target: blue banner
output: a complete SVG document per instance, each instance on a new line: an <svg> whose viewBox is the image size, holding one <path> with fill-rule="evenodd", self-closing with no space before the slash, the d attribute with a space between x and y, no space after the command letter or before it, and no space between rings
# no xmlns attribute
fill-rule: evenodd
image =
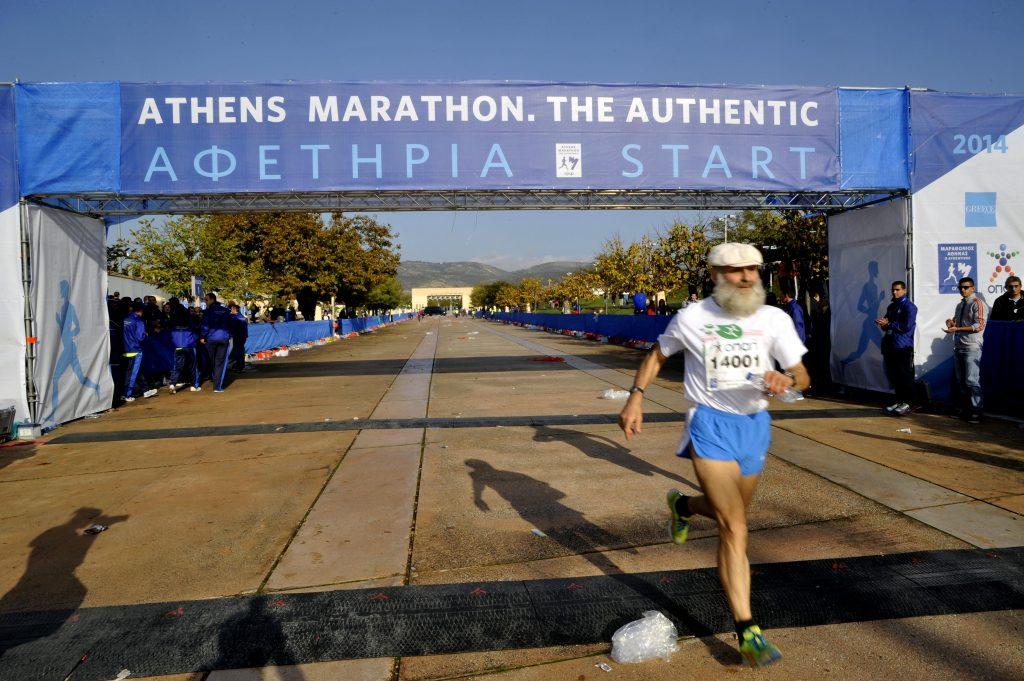
<svg viewBox="0 0 1024 681"><path fill-rule="evenodd" d="M911 154L913 191L918 191L963 163L978 155L1005 155L1010 151L1006 136L1024 125L1024 97L1007 95L992 96L928 92L912 92L910 97L912 143Z"/></svg>
<svg viewBox="0 0 1024 681"><path fill-rule="evenodd" d="M573 315L512 312L507 313L499 312L487 316L499 320L532 325L548 329L572 331L606 336L617 341L633 341L656 342L658 337L665 329L673 317L668 315L613 315L585 314Z"/></svg>
<svg viewBox="0 0 1024 681"><path fill-rule="evenodd" d="M0 85L0 212L18 202L15 130L15 111L14 88L8 85Z"/></svg>
<svg viewBox="0 0 1024 681"><path fill-rule="evenodd" d="M121 192L163 194L275 191L550 188L770 190L827 190L840 188L838 95L835 89L787 87L626 86L488 83L122 84L121 93Z"/></svg>

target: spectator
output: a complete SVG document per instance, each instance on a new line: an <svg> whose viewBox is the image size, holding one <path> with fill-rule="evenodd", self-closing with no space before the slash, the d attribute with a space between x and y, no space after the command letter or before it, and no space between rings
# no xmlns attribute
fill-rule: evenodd
<svg viewBox="0 0 1024 681"><path fill-rule="evenodd" d="M975 281L969 277L959 279L958 288L962 298L955 310L953 317L946 320L944 331L954 336L954 367L959 395L960 413L972 424L979 424L983 403L980 382L980 367L986 314L985 303L975 295Z"/></svg>
<svg viewBox="0 0 1024 681"><path fill-rule="evenodd" d="M169 390L172 394L185 385L181 381L182 376L191 376L191 392L201 391L199 369L196 347L198 338L193 320L188 310L180 305L175 305L171 320L171 337L175 347L174 358L174 364L171 374Z"/></svg>
<svg viewBox="0 0 1024 681"><path fill-rule="evenodd" d="M126 360L126 375L124 395L124 401L131 402L135 400L134 394L135 384L138 379L142 363L143 354L142 349L142 343L147 335L145 322L143 321L144 307L140 301L132 304L131 313L126 316L122 326L123 330L124 356Z"/></svg>
<svg viewBox="0 0 1024 681"><path fill-rule="evenodd" d="M232 301L229 306L233 323L231 334L232 346L229 365L232 370L239 372L245 371L245 346L248 335L248 321L245 315L241 311L240 306Z"/></svg>
<svg viewBox="0 0 1024 681"><path fill-rule="evenodd" d="M296 321L297 319L296 311L293 305L289 305L285 313L285 321L288 322Z"/></svg>
<svg viewBox="0 0 1024 681"><path fill-rule="evenodd" d="M802 343L806 343L807 337L807 326L805 320L805 315L802 308L792 295L793 291L792 287L788 283L782 286L781 309L787 313L792 319L798 336Z"/></svg>
<svg viewBox="0 0 1024 681"><path fill-rule="evenodd" d="M666 300L663 298L658 301L657 309L659 315L668 315L669 312Z"/></svg>
<svg viewBox="0 0 1024 681"><path fill-rule="evenodd" d="M1014 275L1007 277L1004 287L1006 291L993 302L990 319L994 321L1024 321L1024 295L1022 295L1022 288L1021 279Z"/></svg>
<svg viewBox="0 0 1024 681"><path fill-rule="evenodd" d="M200 343L205 345L212 373L211 378L214 384L214 393L224 393L224 384L228 363L228 353L231 336L231 329L233 322L230 311L219 303L215 293L206 293L205 299L206 305L202 318Z"/></svg>
<svg viewBox="0 0 1024 681"><path fill-rule="evenodd" d="M828 301L821 292L815 291L812 295L810 318L812 330L810 352L810 367L812 374L812 385L816 392L828 391L831 385L830 364L831 347L830 326L831 313Z"/></svg>
<svg viewBox="0 0 1024 681"><path fill-rule="evenodd" d="M884 409L887 414L898 416L903 416L911 411L914 400L913 396L914 378L914 333L916 325L917 308L909 298L905 281L894 281L891 286L892 302L888 305L885 315L874 321L885 335L881 343L881 349L885 371L890 384L894 390L896 402Z"/></svg>
<svg viewBox="0 0 1024 681"><path fill-rule="evenodd" d="M633 295L633 299L634 315L641 315L646 314L647 304L647 297L645 293L641 292L638 292Z"/></svg>

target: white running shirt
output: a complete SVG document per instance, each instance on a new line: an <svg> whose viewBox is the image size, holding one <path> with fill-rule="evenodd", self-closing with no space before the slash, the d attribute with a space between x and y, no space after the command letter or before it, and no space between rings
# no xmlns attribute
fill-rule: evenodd
<svg viewBox="0 0 1024 681"><path fill-rule="evenodd" d="M685 350L685 392L691 401L726 412L737 414L752 414L767 408L768 403L761 391L749 385L747 377L750 373L759 375L775 368L772 360L778 361L785 370L797 365L807 351L797 334L791 318L781 309L765 305L748 317L738 317L725 312L711 296L679 311L671 320L664 333L657 338L660 351L666 358Z"/></svg>

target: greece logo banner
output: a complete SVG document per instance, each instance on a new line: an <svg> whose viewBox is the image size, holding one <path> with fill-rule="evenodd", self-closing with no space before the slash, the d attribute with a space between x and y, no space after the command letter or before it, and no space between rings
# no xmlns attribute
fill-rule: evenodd
<svg viewBox="0 0 1024 681"><path fill-rule="evenodd" d="M965 227L996 227L996 192L965 192Z"/></svg>

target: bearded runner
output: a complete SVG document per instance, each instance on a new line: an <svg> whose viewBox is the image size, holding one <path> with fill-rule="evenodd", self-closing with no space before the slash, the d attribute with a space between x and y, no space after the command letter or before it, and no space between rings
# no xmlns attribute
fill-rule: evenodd
<svg viewBox="0 0 1024 681"><path fill-rule="evenodd" d="M642 432L642 394L669 357L683 351L685 360L684 389L696 407L690 410L676 455L691 458L703 495L688 498L675 488L668 493L672 539L678 544L685 543L691 518L696 513L716 520L719 527L718 570L733 616L742 654L752 666L762 666L780 660L781 652L767 639L753 618L750 600L751 575L747 551L747 513L765 463L770 440L770 421L767 397L790 389L805 390L810 382L801 358L807 351L798 336L791 318L784 311L764 304L766 295L761 280L762 255L753 245L730 242L713 247L707 259L715 286L713 296L679 311L639 367L629 399L618 418L627 440ZM753 387L752 378L763 377L764 390ZM786 370L775 371L775 362Z"/></svg>

